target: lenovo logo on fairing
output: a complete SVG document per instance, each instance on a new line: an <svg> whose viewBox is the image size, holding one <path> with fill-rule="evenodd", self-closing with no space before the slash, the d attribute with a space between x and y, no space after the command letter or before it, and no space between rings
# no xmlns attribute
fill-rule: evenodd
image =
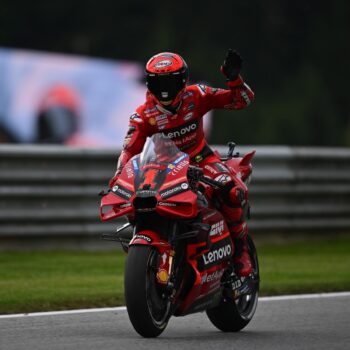
<svg viewBox="0 0 350 350"><path fill-rule="evenodd" d="M227 245L211 252L210 252L203 256L204 265L208 265L209 264L220 260L228 256L230 256L232 250L230 244L227 244Z"/></svg>
<svg viewBox="0 0 350 350"><path fill-rule="evenodd" d="M194 123L177 130L173 131L174 132L163 133L163 135L169 138L173 138L180 137L187 134L188 133L196 130L197 129L197 125L198 124Z"/></svg>

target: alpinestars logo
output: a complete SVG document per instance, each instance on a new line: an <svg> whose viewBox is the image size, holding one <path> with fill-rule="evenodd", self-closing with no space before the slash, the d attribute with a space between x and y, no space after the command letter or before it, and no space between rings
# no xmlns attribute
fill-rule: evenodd
<svg viewBox="0 0 350 350"><path fill-rule="evenodd" d="M223 174L218 176L214 179L214 180L223 184L224 184L232 180L232 179L229 175L225 174Z"/></svg>

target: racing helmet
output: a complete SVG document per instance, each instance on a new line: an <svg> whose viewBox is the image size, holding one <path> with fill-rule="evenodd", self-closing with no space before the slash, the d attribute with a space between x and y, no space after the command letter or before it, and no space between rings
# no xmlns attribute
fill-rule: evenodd
<svg viewBox="0 0 350 350"><path fill-rule="evenodd" d="M180 92L182 92L185 87L188 80L188 67L184 59L178 54L167 52L163 52L154 56L147 62L145 71L146 79L146 84L149 91L157 101L159 103L166 105L176 106L180 98Z"/></svg>

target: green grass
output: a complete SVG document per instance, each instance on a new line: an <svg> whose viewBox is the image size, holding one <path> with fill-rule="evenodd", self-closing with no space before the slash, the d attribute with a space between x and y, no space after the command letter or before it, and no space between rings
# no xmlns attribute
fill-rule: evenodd
<svg viewBox="0 0 350 350"><path fill-rule="evenodd" d="M92 307L115 306L124 304L123 295L123 274L125 254L120 251L116 252L16 252L0 253L0 313L14 313ZM342 238L329 241L303 242L286 245L278 245L264 244L258 246L261 277L261 295L350 290L350 238Z"/></svg>
<svg viewBox="0 0 350 350"><path fill-rule="evenodd" d="M263 245L258 247L259 261L260 259L261 288L262 294L266 295L313 292L325 292L350 290L350 237L340 239L293 243L288 245Z"/></svg>
<svg viewBox="0 0 350 350"><path fill-rule="evenodd" d="M45 310L56 310L86 307L99 307L123 304L123 275L125 255L121 252L110 253L72 252L11 252L7 253L0 253L0 313L27 312Z"/></svg>

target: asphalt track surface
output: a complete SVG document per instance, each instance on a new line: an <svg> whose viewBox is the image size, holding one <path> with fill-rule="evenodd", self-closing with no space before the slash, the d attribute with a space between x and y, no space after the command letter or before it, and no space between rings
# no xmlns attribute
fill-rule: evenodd
<svg viewBox="0 0 350 350"><path fill-rule="evenodd" d="M237 349L241 350L258 349L281 349L285 350L294 349L325 349L329 350L338 349L349 349L350 339L350 293L313 296L307 295L297 298L263 298L259 303L257 311L251 323L242 331L238 333L223 333L215 329L208 320L205 313L191 315L184 317L171 319L167 328L161 336L155 339L143 339L134 332L124 308L120 308L104 311L69 313L33 314L25 316L18 315L9 317L0 317L0 350L7 350L33 349L38 350L72 349L76 350L91 349L98 350L139 349L156 349L177 350L198 349L202 350L213 349Z"/></svg>

